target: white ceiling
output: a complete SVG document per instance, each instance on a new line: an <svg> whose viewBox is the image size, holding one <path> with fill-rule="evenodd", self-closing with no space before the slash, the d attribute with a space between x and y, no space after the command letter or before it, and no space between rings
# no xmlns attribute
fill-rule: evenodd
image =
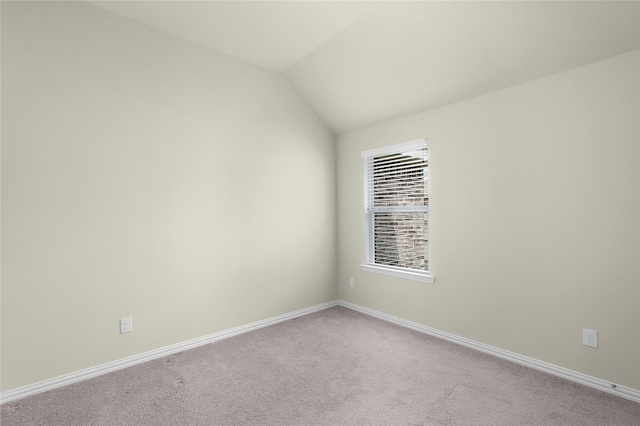
<svg viewBox="0 0 640 426"><path fill-rule="evenodd" d="M207 47L281 73L337 135L400 116L448 104L525 82L640 48L640 1L531 1L492 2L488 1L131 1L91 1L95 5Z"/></svg>

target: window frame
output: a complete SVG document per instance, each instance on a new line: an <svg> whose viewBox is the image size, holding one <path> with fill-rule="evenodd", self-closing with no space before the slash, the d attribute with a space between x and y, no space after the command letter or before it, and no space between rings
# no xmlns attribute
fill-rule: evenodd
<svg viewBox="0 0 640 426"><path fill-rule="evenodd" d="M401 154L408 151L419 149L429 148L425 138L382 147L363 151L360 153L364 161L364 203L365 235L365 261L361 266L362 271L418 281L432 284L435 282L435 278L430 271L431 266L428 262L429 270L423 270L385 265L381 264L376 264L374 258L375 243L374 238L373 214L369 210L371 210L369 193L371 189L369 175L369 160L372 158L392 154ZM429 237L429 207L421 207L413 211L424 211L427 216L427 223L425 233ZM430 238L427 237L427 260L429 263L430 243Z"/></svg>

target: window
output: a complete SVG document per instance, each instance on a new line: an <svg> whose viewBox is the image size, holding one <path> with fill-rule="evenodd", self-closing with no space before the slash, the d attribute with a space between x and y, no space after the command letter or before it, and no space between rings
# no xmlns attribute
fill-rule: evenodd
<svg viewBox="0 0 640 426"><path fill-rule="evenodd" d="M428 155L426 139L414 141L366 151L361 154L365 162L365 212L366 234L366 263L361 266L364 271L379 273L433 283L435 278L429 273L429 190Z"/></svg>

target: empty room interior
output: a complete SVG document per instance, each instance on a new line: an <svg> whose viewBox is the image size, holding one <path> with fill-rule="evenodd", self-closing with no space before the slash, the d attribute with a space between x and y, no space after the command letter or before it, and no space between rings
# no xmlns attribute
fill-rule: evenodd
<svg viewBox="0 0 640 426"><path fill-rule="evenodd" d="M566 379L626 401L640 402L640 2L276 1L1 1L1 395L3 405L167 355L331 309L362 313ZM401 217L410 207L375 207L374 162L419 144L424 189L416 234L424 235L419 265L387 262L385 231L401 233L395 222L382 230L380 217ZM399 156L398 164L418 158L411 152Z"/></svg>

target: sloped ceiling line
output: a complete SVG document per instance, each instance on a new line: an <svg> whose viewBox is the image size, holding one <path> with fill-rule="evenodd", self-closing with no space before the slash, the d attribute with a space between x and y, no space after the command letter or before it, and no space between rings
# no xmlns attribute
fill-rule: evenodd
<svg viewBox="0 0 640 426"><path fill-rule="evenodd" d="M501 2L415 1L179 1L90 1L94 5L212 49L281 73L337 135L400 116L445 105L550 75L640 48L640 1Z"/></svg>

